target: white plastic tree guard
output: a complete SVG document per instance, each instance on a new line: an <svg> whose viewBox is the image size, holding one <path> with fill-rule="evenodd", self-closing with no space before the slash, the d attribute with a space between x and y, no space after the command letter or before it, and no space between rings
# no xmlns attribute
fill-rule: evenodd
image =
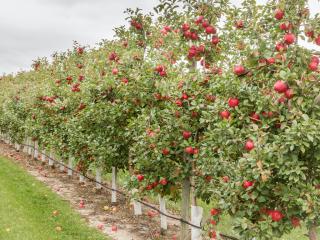
<svg viewBox="0 0 320 240"><path fill-rule="evenodd" d="M34 146L35 146L34 153L34 159L36 159L37 160L39 156L38 146L39 147L38 141L35 141Z"/></svg>
<svg viewBox="0 0 320 240"><path fill-rule="evenodd" d="M142 215L142 208L141 203L136 201L136 200L133 201L134 211L134 215Z"/></svg>
<svg viewBox="0 0 320 240"><path fill-rule="evenodd" d="M85 181L84 175L82 174L80 174L79 177L79 181L80 183L84 183Z"/></svg>
<svg viewBox="0 0 320 240"><path fill-rule="evenodd" d="M191 205L191 222L192 224L200 227L202 218L203 216L203 208L199 206L195 206ZM200 240L202 239L201 234L201 229L195 228L196 227L191 227L191 240Z"/></svg>
<svg viewBox="0 0 320 240"><path fill-rule="evenodd" d="M166 214L167 214L165 200L166 199L160 196L162 195L159 195L159 199L160 211ZM168 226L167 225L167 217L161 214L160 215L160 221L161 229L166 230L167 230Z"/></svg>
<svg viewBox="0 0 320 240"><path fill-rule="evenodd" d="M25 138L24 143L23 152L26 153L27 153L28 149L27 143L28 145L28 140L26 139Z"/></svg>
<svg viewBox="0 0 320 240"><path fill-rule="evenodd" d="M44 148L41 154L41 161L44 162L46 161L46 151Z"/></svg>
<svg viewBox="0 0 320 240"><path fill-rule="evenodd" d="M96 187L97 189L101 189L102 187L102 185L100 184L102 180L101 174L102 176L102 171L101 167L97 167L96 172Z"/></svg>
<svg viewBox="0 0 320 240"><path fill-rule="evenodd" d="M32 142L31 138L28 138L27 141L28 149L28 153L27 151L28 155L30 155L31 157L32 153L32 149L31 145L32 147Z"/></svg>
<svg viewBox="0 0 320 240"><path fill-rule="evenodd" d="M61 157L59 155L59 168L60 172L64 172L65 168L64 163Z"/></svg>
<svg viewBox="0 0 320 240"><path fill-rule="evenodd" d="M50 152L48 162L49 166L54 166L54 160L53 162L54 156L54 154L52 150L50 150Z"/></svg>
<svg viewBox="0 0 320 240"><path fill-rule="evenodd" d="M68 174L67 172L68 176L70 176L71 177L73 173L72 169L73 167L73 157L69 157L68 162Z"/></svg>
<svg viewBox="0 0 320 240"><path fill-rule="evenodd" d="M112 167L112 189L117 190L117 169L116 167ZM116 191L112 191L111 196L111 201L112 203L116 203L117 201L117 195Z"/></svg>

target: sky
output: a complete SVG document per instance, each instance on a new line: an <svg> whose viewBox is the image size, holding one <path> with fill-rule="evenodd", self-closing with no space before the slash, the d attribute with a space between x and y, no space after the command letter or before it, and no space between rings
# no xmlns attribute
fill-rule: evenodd
<svg viewBox="0 0 320 240"><path fill-rule="evenodd" d="M82 45L89 45L93 46L102 39L112 39L113 35L113 29L118 26L126 24L123 12L126 8L133 8L138 7L146 11L151 11L153 6L157 4L158 0L0 0L0 73L10 73L28 69L36 57L50 57L53 52L58 51L64 51L71 48L74 40L78 42ZM310 0L309 7L312 13L320 12L320 2L317 0ZM242 1L238 0L232 0L237 5ZM303 44L314 48L315 46L305 43ZM267 0L257 0L262 3Z"/></svg>

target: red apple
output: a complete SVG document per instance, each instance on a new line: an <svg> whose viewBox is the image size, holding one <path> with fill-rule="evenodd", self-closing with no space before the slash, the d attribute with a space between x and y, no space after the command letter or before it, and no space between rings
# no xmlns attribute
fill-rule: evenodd
<svg viewBox="0 0 320 240"><path fill-rule="evenodd" d="M117 75L119 72L120 71L116 68L114 68L113 70L112 68L112 73L113 75Z"/></svg>
<svg viewBox="0 0 320 240"><path fill-rule="evenodd" d="M236 75L241 75L245 73L245 69L244 66L240 65L235 65L233 70Z"/></svg>
<svg viewBox="0 0 320 240"><path fill-rule="evenodd" d="M309 70L313 71L317 71L318 67L317 61L316 63L315 61L313 62L314 61L310 62L308 68L309 66Z"/></svg>
<svg viewBox="0 0 320 240"><path fill-rule="evenodd" d="M224 119L229 119L230 115L230 112L226 110L225 110L221 112L220 111L220 116Z"/></svg>
<svg viewBox="0 0 320 240"><path fill-rule="evenodd" d="M113 225L111 228L112 233L113 232L117 232L117 226Z"/></svg>
<svg viewBox="0 0 320 240"><path fill-rule="evenodd" d="M284 11L280 9L276 9L275 12L275 17L277 20L281 20L284 16Z"/></svg>
<svg viewBox="0 0 320 240"><path fill-rule="evenodd" d="M284 42L289 45L295 42L296 38L294 34L290 33L286 33L288 34L285 34L284 38Z"/></svg>
<svg viewBox="0 0 320 240"><path fill-rule="evenodd" d="M319 34L315 40L315 43L320 46L320 36Z"/></svg>
<svg viewBox="0 0 320 240"><path fill-rule="evenodd" d="M284 94L286 95L284 96L288 99L291 99L294 95L294 93L292 89L287 89Z"/></svg>
<svg viewBox="0 0 320 240"><path fill-rule="evenodd" d="M175 101L176 105L180 107L184 106L183 105L183 102L179 99Z"/></svg>
<svg viewBox="0 0 320 240"><path fill-rule="evenodd" d="M212 26L209 26L205 28L205 32L208 34L215 34L216 33L216 29Z"/></svg>
<svg viewBox="0 0 320 240"><path fill-rule="evenodd" d="M260 118L259 114L258 114L254 112L254 114L253 112L250 116L250 118L253 122L257 122L261 119Z"/></svg>
<svg viewBox="0 0 320 240"><path fill-rule="evenodd" d="M284 44L282 43L277 43L275 48L276 48L277 51L280 52L284 51L286 48Z"/></svg>
<svg viewBox="0 0 320 240"><path fill-rule="evenodd" d="M144 175L140 174L138 175L137 176L137 180L140 182L144 180Z"/></svg>
<svg viewBox="0 0 320 240"><path fill-rule="evenodd" d="M283 215L280 211L276 210L270 210L269 212L268 210L268 214L272 219L273 221L277 222L281 221L284 216Z"/></svg>
<svg viewBox="0 0 320 240"><path fill-rule="evenodd" d="M185 148L185 152L191 155L192 154L194 154L194 150L193 147L190 146Z"/></svg>
<svg viewBox="0 0 320 240"><path fill-rule="evenodd" d="M184 23L181 27L184 32L190 29L190 25L188 23Z"/></svg>
<svg viewBox="0 0 320 240"><path fill-rule="evenodd" d="M270 63L270 65L275 63L275 58L271 57L269 58L266 59L266 60L269 65Z"/></svg>
<svg viewBox="0 0 320 240"><path fill-rule="evenodd" d="M203 19L204 21L204 16L199 16L195 21L195 22L197 25L201 23L202 23Z"/></svg>
<svg viewBox="0 0 320 240"><path fill-rule="evenodd" d="M170 150L166 148L162 149L162 154L165 155L165 156L170 154Z"/></svg>
<svg viewBox="0 0 320 240"><path fill-rule="evenodd" d="M246 180L242 182L244 183L242 184L243 188L247 189L248 188L253 186L253 182L251 181Z"/></svg>
<svg viewBox="0 0 320 240"><path fill-rule="evenodd" d="M79 54L83 54L84 50L84 48L80 47L77 48L77 53Z"/></svg>
<svg viewBox="0 0 320 240"><path fill-rule="evenodd" d="M280 80L278 80L274 85L274 90L279 93L285 93L283 92L287 91L288 87L286 83Z"/></svg>
<svg viewBox="0 0 320 240"><path fill-rule="evenodd" d="M219 37L217 36L213 36L211 40L211 42L213 45L217 45L220 41Z"/></svg>
<svg viewBox="0 0 320 240"><path fill-rule="evenodd" d="M242 29L244 26L244 24L242 20L237 20L235 24L236 28L238 29Z"/></svg>
<svg viewBox="0 0 320 240"><path fill-rule="evenodd" d="M192 134L190 131L183 131L183 138L186 139L190 138Z"/></svg>
<svg viewBox="0 0 320 240"><path fill-rule="evenodd" d="M228 103L229 106L233 108L237 107L239 104L239 100L236 98L229 98Z"/></svg>
<svg viewBox="0 0 320 240"><path fill-rule="evenodd" d="M219 214L220 212L220 210L215 208L212 208L210 211L211 216L215 216Z"/></svg>
<svg viewBox="0 0 320 240"><path fill-rule="evenodd" d="M223 182L228 183L230 180L229 176L223 176L222 178Z"/></svg>
<svg viewBox="0 0 320 240"><path fill-rule="evenodd" d="M183 100L187 100L189 97L186 93L182 93L181 99Z"/></svg>
<svg viewBox="0 0 320 240"><path fill-rule="evenodd" d="M312 56L310 62L317 62L315 63L319 65L319 57L315 56Z"/></svg>
<svg viewBox="0 0 320 240"><path fill-rule="evenodd" d="M168 182L166 178L164 178L160 180L159 183L164 186L168 184Z"/></svg>
<svg viewBox="0 0 320 240"><path fill-rule="evenodd" d="M291 219L291 223L294 228L299 227L301 226L300 221L301 220L297 217L292 217Z"/></svg>
<svg viewBox="0 0 320 240"><path fill-rule="evenodd" d="M251 140L247 140L245 144L245 150L250 151L254 149L255 147L254 142Z"/></svg>

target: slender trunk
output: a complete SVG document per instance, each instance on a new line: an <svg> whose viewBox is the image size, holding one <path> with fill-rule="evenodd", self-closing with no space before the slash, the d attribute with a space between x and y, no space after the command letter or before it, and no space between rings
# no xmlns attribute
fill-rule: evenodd
<svg viewBox="0 0 320 240"><path fill-rule="evenodd" d="M191 192L190 183L190 178L188 177L183 181L182 186L182 196L181 215L182 219L189 221L190 217L190 196ZM182 240L186 240L190 239L189 227L190 226L184 223L181 223L181 234L180 239Z"/></svg>
<svg viewBox="0 0 320 240"><path fill-rule="evenodd" d="M309 231L308 235L310 240L315 240L319 239L317 237L317 225L314 223L309 226Z"/></svg>

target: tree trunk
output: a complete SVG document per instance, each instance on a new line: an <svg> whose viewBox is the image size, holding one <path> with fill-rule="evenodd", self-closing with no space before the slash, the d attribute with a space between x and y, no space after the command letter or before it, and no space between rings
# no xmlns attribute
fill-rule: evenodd
<svg viewBox="0 0 320 240"><path fill-rule="evenodd" d="M182 219L189 221L190 217L190 195L191 191L190 184L190 178L188 177L183 181L182 186L182 196L181 215ZM190 239L189 227L190 226L184 223L181 223L181 234L180 239L182 240L186 240Z"/></svg>
<svg viewBox="0 0 320 240"><path fill-rule="evenodd" d="M310 225L309 228L309 233L308 235L310 240L315 240L319 239L317 237L317 225L314 223Z"/></svg>

